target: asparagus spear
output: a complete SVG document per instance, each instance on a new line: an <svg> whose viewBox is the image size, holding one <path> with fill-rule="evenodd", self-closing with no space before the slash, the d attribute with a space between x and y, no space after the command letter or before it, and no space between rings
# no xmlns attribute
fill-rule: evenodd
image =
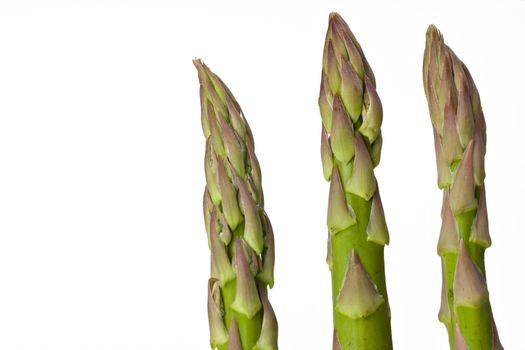
<svg viewBox="0 0 525 350"><path fill-rule="evenodd" d="M446 325L451 349L485 350L492 349L503 349L498 337L490 305L485 273L484 252L492 243L489 233L484 180L485 176L484 161L486 142L486 133L485 122L478 92L473 80L466 66L444 42L443 37L435 26L431 25L427 30L423 69L424 86L433 128L438 174L438 187L443 190L442 225L437 249L442 261L442 297L439 320Z"/></svg>
<svg viewBox="0 0 525 350"><path fill-rule="evenodd" d="M376 90L374 75L358 42L343 19L336 12L330 15L323 57L323 64L319 103L322 120L321 151L324 176L330 183L327 223L329 232L327 258L332 277L334 333L333 349L350 350L385 350L392 349L390 321L390 311L387 295L384 267L384 245L390 241L373 167L379 164L382 141L380 128L382 121L382 106Z"/></svg>
<svg viewBox="0 0 525 350"><path fill-rule="evenodd" d="M205 223L211 255L211 277L208 283L208 310L211 348L222 350L278 350L277 341L278 327L276 317L267 297L267 286L272 287L274 282L273 272L274 266L274 240L271 224L264 210L259 163L255 155L253 137L239 105L226 85L201 60L193 60L194 64L197 69L200 85L201 115L202 127L206 140L205 171L207 184L204 193L204 213Z"/></svg>

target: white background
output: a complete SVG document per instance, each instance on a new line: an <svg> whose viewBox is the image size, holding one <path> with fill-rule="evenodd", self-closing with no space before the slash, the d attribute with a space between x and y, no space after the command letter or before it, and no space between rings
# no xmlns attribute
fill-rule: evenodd
<svg viewBox="0 0 525 350"><path fill-rule="evenodd" d="M0 16L0 350L208 349L206 302L209 256L202 216L204 138L201 131L197 75L190 60L199 56L228 84L242 106L253 131L262 170L267 212L274 226L277 248L276 285L269 295L279 319L281 349L330 349L332 332L329 271L325 263L326 236L325 217L328 186L322 176L319 148L321 123L317 107L322 50L329 11L337 10L347 21L360 42L375 73L384 109L382 162L376 170L391 236L391 245L386 248L387 276L396 349L447 349L446 330L437 320L440 291L440 263L436 252L441 194L437 187L431 126L420 76L426 27L434 22L445 34L445 39L471 71L480 92L488 128L487 191L493 246L485 254L492 304L503 344L510 350L525 349L522 321L525 312L523 270L525 192L524 83L525 1L462 2L416 1L233 2L229 1L69 1L2 1Z"/></svg>

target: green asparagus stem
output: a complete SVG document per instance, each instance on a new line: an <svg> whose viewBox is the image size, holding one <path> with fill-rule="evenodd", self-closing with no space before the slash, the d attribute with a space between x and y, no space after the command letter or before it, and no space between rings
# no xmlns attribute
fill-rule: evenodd
<svg viewBox="0 0 525 350"><path fill-rule="evenodd" d="M211 250L211 277L208 284L208 310L211 348L222 350L276 350L278 329L276 317L267 297L267 287L272 287L274 281L273 274L275 257L273 231L269 220L264 210L260 167L254 152L254 144L252 134L239 105L226 85L201 60L193 60L198 72L200 88L202 127L206 140L205 171L207 183L204 194L204 216L209 245Z"/></svg>
<svg viewBox="0 0 525 350"><path fill-rule="evenodd" d="M451 349L486 350L503 349L498 337L490 305L485 273L484 252L492 243L489 233L484 180L485 176L484 161L486 142L485 122L478 92L473 80L466 66L444 42L443 37L435 26L431 25L427 30L423 69L424 86L433 128L438 172L438 185L443 191L442 224L437 250L442 260L443 279L441 307L439 313L439 320L446 325Z"/></svg>
<svg viewBox="0 0 525 350"><path fill-rule="evenodd" d="M329 230L327 259L332 276L334 332L333 349L350 350L392 350L390 311L387 295L384 267L384 245L390 241L373 168L379 164L382 141L380 128L382 121L382 106L375 87L375 78L359 44L343 19L336 12L330 15L323 57L323 65L319 104L323 124L321 136L321 152L324 176L330 183L327 224Z"/></svg>

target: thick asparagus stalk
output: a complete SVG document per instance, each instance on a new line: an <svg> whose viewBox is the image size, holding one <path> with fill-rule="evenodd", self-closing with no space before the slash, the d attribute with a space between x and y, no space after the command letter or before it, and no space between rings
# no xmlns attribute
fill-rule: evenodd
<svg viewBox="0 0 525 350"><path fill-rule="evenodd" d="M451 349L487 350L492 349L503 349L499 341L490 305L485 273L484 252L492 243L489 233L484 180L485 176L484 161L486 142L485 122L479 95L473 80L466 66L444 42L443 37L435 26L431 25L427 30L423 69L424 84L434 135L438 176L438 185L443 191L442 224L437 250L442 259L443 279L441 306L438 319L446 325Z"/></svg>
<svg viewBox="0 0 525 350"><path fill-rule="evenodd" d="M222 350L277 350L277 323L275 315L267 297L267 286L272 287L274 282L273 274L275 253L272 227L263 207L263 197L260 168L254 152L254 144L252 134L239 105L226 85L201 60L193 60L199 75L202 122L202 127L206 140L205 171L207 183L204 194L204 216L209 245L211 250L211 277L208 284L208 310L211 348Z"/></svg>
<svg viewBox="0 0 525 350"><path fill-rule="evenodd" d="M330 15L323 57L323 67L319 103L322 120L321 151L324 176L330 183L327 223L329 231L327 260L332 274L334 333L333 349L350 350L385 350L392 349L390 322L390 312L387 295L384 267L384 245L390 241L374 172L379 162L382 143L380 127L382 122L382 106L375 87L375 78L359 44L343 19L336 12Z"/></svg>

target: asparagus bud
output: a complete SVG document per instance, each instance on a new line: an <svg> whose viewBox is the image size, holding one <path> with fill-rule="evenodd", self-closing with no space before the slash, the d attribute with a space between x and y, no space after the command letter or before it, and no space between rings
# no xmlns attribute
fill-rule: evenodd
<svg viewBox="0 0 525 350"><path fill-rule="evenodd" d="M322 122L321 145L321 155L324 176L330 183L327 220L329 234L327 260L332 276L334 327L333 349L344 350L385 350L392 349L389 308L385 281L383 248L389 241L388 230L373 168L379 164L382 144L381 127L383 110L376 88L374 76L359 44L346 23L337 13L330 14L324 50L319 105Z"/></svg>
<svg viewBox="0 0 525 350"><path fill-rule="evenodd" d="M438 243L438 254L442 257L443 280L442 298L439 319L447 327L450 349L486 350L502 349L493 319L485 276L484 251L491 243L489 232L484 181L485 176L484 159L486 142L485 123L478 92L469 71L465 65L444 42L443 37L436 27L432 25L427 29L423 69L424 86L433 128L438 174L438 185L443 191L442 227Z"/></svg>
<svg viewBox="0 0 525 350"><path fill-rule="evenodd" d="M252 134L239 105L226 85L201 60L194 60L200 83L201 123L206 142L205 166L206 186L203 202L205 223L211 254L211 278L208 287L208 310L211 348L222 350L277 350L277 321L267 296L267 288L273 286L273 273L275 256L274 237L270 222L264 210L260 168L255 153Z"/></svg>

